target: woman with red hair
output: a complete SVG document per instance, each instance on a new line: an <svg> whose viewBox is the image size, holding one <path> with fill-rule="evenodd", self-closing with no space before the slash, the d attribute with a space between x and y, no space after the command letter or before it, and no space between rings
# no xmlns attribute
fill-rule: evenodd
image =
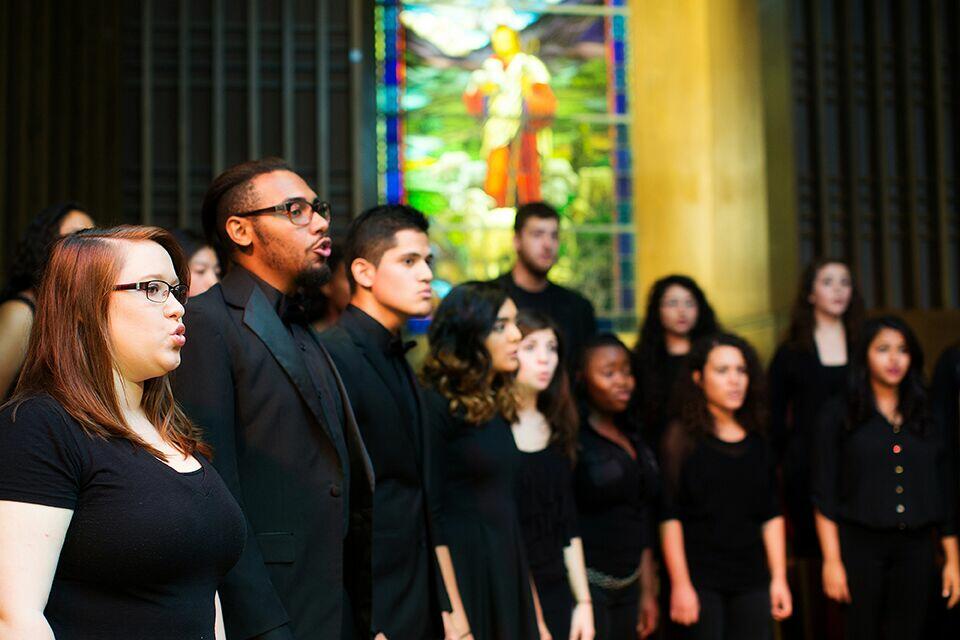
<svg viewBox="0 0 960 640"><path fill-rule="evenodd" d="M37 313L24 368L12 398L0 411L0 638L207 638L223 636L216 596L217 583L239 558L245 534L242 512L208 460L210 452L175 402L167 375L179 365L184 336L182 319L189 282L188 263L170 234L155 227L123 227L88 231L62 238L55 244L37 294Z"/></svg>

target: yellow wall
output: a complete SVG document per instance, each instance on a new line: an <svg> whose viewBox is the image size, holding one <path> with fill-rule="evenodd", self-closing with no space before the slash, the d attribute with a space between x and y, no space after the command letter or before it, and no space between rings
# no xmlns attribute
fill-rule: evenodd
<svg viewBox="0 0 960 640"><path fill-rule="evenodd" d="M755 0L633 0L630 6L635 195L638 299L643 308L650 284L661 276L675 272L689 274L701 283L724 325L753 341L763 354L770 354L778 333L775 313L784 306L783 287L793 288L795 253L788 255L795 233L770 228L763 89L761 78L760 15Z"/></svg>

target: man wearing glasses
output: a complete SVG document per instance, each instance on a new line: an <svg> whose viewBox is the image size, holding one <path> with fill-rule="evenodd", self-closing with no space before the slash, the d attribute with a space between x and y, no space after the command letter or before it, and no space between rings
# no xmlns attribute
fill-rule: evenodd
<svg viewBox="0 0 960 640"><path fill-rule="evenodd" d="M229 255L232 266L221 284L192 299L185 323L190 339L181 354L183 361L174 380L175 396L214 449L214 464L246 513L248 524L245 551L219 588L227 636L232 639L341 639L370 637L370 550L373 474L341 380L328 355L308 327L297 298L302 292L315 290L329 278L329 206L282 160L270 158L236 165L215 178L204 199L201 215L208 238L217 240Z"/></svg>

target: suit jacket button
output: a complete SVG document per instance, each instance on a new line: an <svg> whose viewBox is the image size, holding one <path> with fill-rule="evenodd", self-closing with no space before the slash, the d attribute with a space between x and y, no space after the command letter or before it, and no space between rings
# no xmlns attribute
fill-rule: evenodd
<svg viewBox="0 0 960 640"><path fill-rule="evenodd" d="M330 488L330 495L336 498L341 496L341 488L337 485L331 485Z"/></svg>

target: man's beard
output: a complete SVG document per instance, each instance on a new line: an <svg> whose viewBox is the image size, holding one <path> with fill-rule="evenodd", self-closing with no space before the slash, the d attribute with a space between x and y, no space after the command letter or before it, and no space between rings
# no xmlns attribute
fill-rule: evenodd
<svg viewBox="0 0 960 640"><path fill-rule="evenodd" d="M546 278L553 265L552 264L545 269L526 257L521 251L518 255L518 259L524 266L527 270L541 278Z"/></svg>
<svg viewBox="0 0 960 640"><path fill-rule="evenodd" d="M303 270L296 276L295 281L298 291L303 298L307 300L311 300L323 297L321 287L329 282L332 276L331 270L326 262L316 266L312 266Z"/></svg>

